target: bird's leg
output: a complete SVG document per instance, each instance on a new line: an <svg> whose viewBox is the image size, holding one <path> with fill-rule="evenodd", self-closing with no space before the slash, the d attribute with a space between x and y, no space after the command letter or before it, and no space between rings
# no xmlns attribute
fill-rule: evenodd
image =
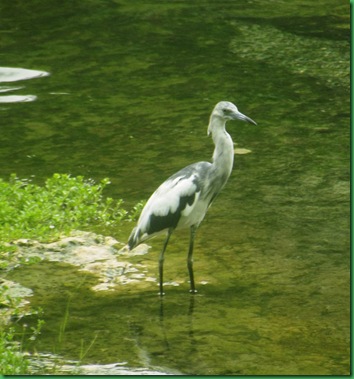
<svg viewBox="0 0 354 379"><path fill-rule="evenodd" d="M193 251L195 234L197 229L197 226L193 225L195 226L191 226L190 231L190 240L188 256L187 263L190 279L190 293L196 293L197 291L195 288L194 278L193 265Z"/></svg>
<svg viewBox="0 0 354 379"><path fill-rule="evenodd" d="M167 236L164 243L162 250L159 257L159 279L160 293L159 291L160 296L163 296L164 295L163 288L163 272L164 254L169 241L170 237L172 233L173 229L168 229Z"/></svg>

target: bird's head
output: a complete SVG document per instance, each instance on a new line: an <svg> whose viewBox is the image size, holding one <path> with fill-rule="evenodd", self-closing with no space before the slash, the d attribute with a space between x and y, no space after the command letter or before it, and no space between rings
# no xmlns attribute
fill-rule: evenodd
<svg viewBox="0 0 354 379"><path fill-rule="evenodd" d="M238 109L233 103L226 101L222 101L217 103L213 110L211 114L210 119L208 130L208 134L210 134L215 123L216 124L225 125L226 122L230 120L239 120L243 121L257 125L252 119L238 111Z"/></svg>

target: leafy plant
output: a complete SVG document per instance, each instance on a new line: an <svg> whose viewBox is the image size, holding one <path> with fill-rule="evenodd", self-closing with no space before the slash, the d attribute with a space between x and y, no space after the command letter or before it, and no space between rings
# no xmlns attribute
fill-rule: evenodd
<svg viewBox="0 0 354 379"><path fill-rule="evenodd" d="M11 375L26 374L30 373L29 361L27 359L22 349L23 339L21 343L15 340L16 332L14 328L9 328L5 330L0 329L0 373L6 375ZM30 335L29 340L34 341L41 332L41 328L45 322L42 320L38 320L36 326L30 328Z"/></svg>
<svg viewBox="0 0 354 379"><path fill-rule="evenodd" d="M67 174L56 174L47 179L43 187L31 183L27 180L21 180L13 173L8 183L0 178L0 240L10 241L19 238L35 238L39 240L48 240L77 228L83 228L93 224L110 225L117 223L124 219L130 220L136 217L137 212L141 209L141 205L136 205L133 209L131 214L122 208L123 200L120 199L116 201L109 197L105 198L102 194L103 190L111 182L106 178L96 185L92 180L88 180L81 176L73 177Z"/></svg>
<svg viewBox="0 0 354 379"><path fill-rule="evenodd" d="M15 334L14 329L10 329L5 331L3 330L0 331L0 360L1 374L11 375L22 374L27 373L28 367L28 362L21 351L20 352L19 343L13 340Z"/></svg>

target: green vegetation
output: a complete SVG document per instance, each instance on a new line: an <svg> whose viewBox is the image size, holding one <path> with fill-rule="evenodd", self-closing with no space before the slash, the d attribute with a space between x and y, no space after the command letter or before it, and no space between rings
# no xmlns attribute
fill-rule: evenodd
<svg viewBox="0 0 354 379"><path fill-rule="evenodd" d="M102 192L110 182L107 178L96 184L91 180L85 179L81 176L75 177L65 174L55 174L50 178L46 180L44 186L35 185L28 180L19 179L14 173L8 182L0 179L0 246L1 270L7 269L12 257L16 256L16 246L12 246L8 243L22 237L42 241L51 241L57 239L62 234L67 234L76 229L83 229L95 226L105 227L112 226L124 220L134 220L139 213L144 203L139 203L129 212L122 208L123 200L115 200L103 196ZM28 374L28 362L20 348L22 344L18 342L14 329L7 327L5 320L0 320L0 374ZM6 286L0 286L0 305L6 307L14 315L18 314L19 310L15 302L9 301L8 296L2 291L6 291ZM28 337L33 339L39 333L42 320L38 320L38 328ZM85 355L87 351L83 348L82 354ZM6 297L6 301L1 301Z"/></svg>
<svg viewBox="0 0 354 379"><path fill-rule="evenodd" d="M19 343L13 341L14 335L15 335L14 331L11 327L9 330L5 331L4 330L0 331L0 360L1 374L11 375L22 374L27 373L28 367L28 363L20 349Z"/></svg>
<svg viewBox="0 0 354 379"><path fill-rule="evenodd" d="M123 200L115 201L111 198L103 198L102 191L111 182L107 178L96 184L91 180L86 180L81 176L75 177L65 174L54 174L52 178L47 179L43 187L31 183L27 180L22 180L11 174L9 183L0 179L0 241L9 241L20 238L34 238L41 241L54 239L63 233L67 233L73 229L82 228L95 224L108 226L126 219L134 218L141 208L140 204L134 207L131 214L122 208Z"/></svg>

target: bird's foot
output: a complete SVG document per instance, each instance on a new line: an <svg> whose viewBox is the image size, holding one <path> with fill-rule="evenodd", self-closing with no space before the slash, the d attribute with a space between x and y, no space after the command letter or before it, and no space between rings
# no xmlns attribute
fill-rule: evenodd
<svg viewBox="0 0 354 379"><path fill-rule="evenodd" d="M196 294L197 292L197 290L195 289L191 289L188 291L192 294Z"/></svg>
<svg viewBox="0 0 354 379"><path fill-rule="evenodd" d="M157 293L159 294L158 295L161 297L165 296L165 293L161 291Z"/></svg>

